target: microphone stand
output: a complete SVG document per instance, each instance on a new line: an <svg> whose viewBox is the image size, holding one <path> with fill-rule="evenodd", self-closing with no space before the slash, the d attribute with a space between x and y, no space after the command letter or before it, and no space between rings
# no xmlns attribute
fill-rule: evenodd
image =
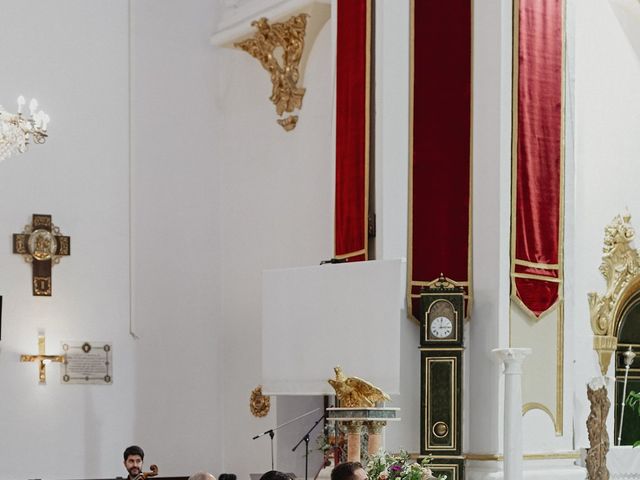
<svg viewBox="0 0 640 480"><path fill-rule="evenodd" d="M297 444L293 447L292 451L293 453L304 440L305 444L305 480L308 480L308 465L309 443L309 436L318 424L325 418L325 414L323 414L304 435Z"/></svg>
<svg viewBox="0 0 640 480"><path fill-rule="evenodd" d="M273 428L255 436L251 439L255 440L265 435L269 435L270 439L271 449L271 470L275 470L274 463L274 446L273 442L275 431L281 428L302 418L318 411L321 408L317 408L293 419L279 425Z"/></svg>

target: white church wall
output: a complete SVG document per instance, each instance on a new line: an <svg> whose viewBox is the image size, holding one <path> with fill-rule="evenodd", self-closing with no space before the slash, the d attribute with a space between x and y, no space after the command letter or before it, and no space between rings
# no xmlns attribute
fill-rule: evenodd
<svg viewBox="0 0 640 480"><path fill-rule="evenodd" d="M598 269L601 262L604 228L614 217L628 208L637 229L640 224L640 198L636 181L640 176L640 136L636 134L640 118L640 92L637 87L640 81L640 68L639 53L634 48L640 38L640 27L637 23L630 26L621 22L620 12L621 1L574 0L575 20L575 183L575 262L572 274L575 298L572 311L566 316L574 325L576 411L575 416L576 446L583 447L588 445L585 423L589 411L585 384L593 377L600 374L597 359L592 347L592 332L590 327L587 293L591 291L604 292L605 282ZM607 374L613 375L613 366Z"/></svg>
<svg viewBox="0 0 640 480"><path fill-rule="evenodd" d="M277 414L277 399L272 399L272 412L265 418L253 418L248 407L249 394L261 381L261 276L264 269L313 265L333 255L333 171L332 142L333 70L331 56L331 31L328 23L320 33L312 49L304 78L306 91L297 128L287 133L276 122L275 108L269 100L271 85L268 74L253 57L237 49L211 48L220 66L215 85L217 115L220 119L216 136L216 154L222 163L221 215L223 296L222 309L224 343L220 349L225 363L221 373L224 398L225 469L245 479L249 473L261 473L271 468L268 439L252 440L253 436L275 426L286 419ZM312 330L309 335L290 347L304 349L306 343L315 341ZM301 436L310 425L300 421L296 428ZM276 435L276 449L283 452L292 446L279 443Z"/></svg>
<svg viewBox="0 0 640 480"><path fill-rule="evenodd" d="M18 94L37 98L51 118L49 139L45 145L32 145L29 151L0 163L0 223L3 227L3 247L0 253L0 292L3 296L2 337L0 344L0 453L0 478L89 478L114 476L122 473L122 448L135 438L133 425L136 372L133 367L135 345L129 334L129 263L127 53L127 2L123 0L104 2L61 0L54 2L27 1L3 1L1 7L3 22L0 38L3 49L3 72L0 76L0 103L15 113ZM59 365L47 366L47 386L38 385L36 365L19 363L20 353L37 353L37 331L45 329L47 354L61 353L61 340L113 341L113 385L61 385ZM31 291L31 267L11 251L11 234L20 232L33 213L53 214L53 222L71 237L71 255L53 267L53 297L33 297Z"/></svg>
<svg viewBox="0 0 640 480"><path fill-rule="evenodd" d="M278 421L281 425L309 412L317 411L285 426L275 432L278 439L278 445L276 463L278 470L286 472L296 473L299 477L304 478L305 468L305 443L302 439L324 412L324 396L280 396L277 401L276 410ZM323 464L324 459L320 447L319 438L323 431L324 422L322 421L309 433L309 458L307 470L310 478L314 478ZM265 436L255 440L255 448L263 449L269 441L269 437ZM295 452L291 451L297 447Z"/></svg>
<svg viewBox="0 0 640 480"><path fill-rule="evenodd" d="M159 464L161 475L189 475L198 470L207 470L217 475L223 471L224 446L233 449L234 445L225 441L222 422L223 409L220 373L226 363L221 348L222 318L220 314L222 294L220 211L221 185L221 159L216 154L215 80L221 73L208 39L215 17L211 2L204 0L181 2L150 0L138 0L133 3L132 17L134 26L132 91L133 133L132 185L133 332L139 337L135 342L137 371L134 434L131 438L145 447L148 461Z"/></svg>
<svg viewBox="0 0 640 480"><path fill-rule="evenodd" d="M502 396L500 367L490 350L508 345L509 297L509 229L510 206L511 86L511 2L476 2L474 9L473 131L473 300L467 340L467 356L469 367L469 398L466 413L468 432L466 451L476 454L494 454L502 450Z"/></svg>
<svg viewBox="0 0 640 480"><path fill-rule="evenodd" d="M407 258L407 229L409 142L409 40L410 8L408 0L389 2L376 2L375 30L376 52L376 141L375 145L376 185L376 258L381 259ZM407 312L404 308L397 319L400 323L400 394L392 396L391 406L400 408L401 423L389 423L385 431L385 446L390 451L406 450L412 452L419 452L420 418L420 376L419 329L417 323L407 318ZM401 291L407 291L404 284Z"/></svg>

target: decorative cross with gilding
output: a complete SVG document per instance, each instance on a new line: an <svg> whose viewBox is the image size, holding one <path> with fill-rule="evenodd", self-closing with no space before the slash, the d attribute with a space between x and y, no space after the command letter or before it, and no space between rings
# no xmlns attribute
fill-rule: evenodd
<svg viewBox="0 0 640 480"><path fill-rule="evenodd" d="M34 296L51 296L52 292L51 268L53 264L59 263L60 257L70 255L70 237L61 235L58 227L53 224L51 215L33 214L32 225L26 225L24 231L20 234L13 234L13 253L23 255L25 260L33 265L32 272L32 291Z"/></svg>
<svg viewBox="0 0 640 480"><path fill-rule="evenodd" d="M25 354L21 355L20 360L22 362L39 362L39 384L46 384L46 372L45 367L47 363L53 362L62 363L65 359L65 355L45 355L45 338L44 333L39 333L38 338L38 347L39 353L36 355Z"/></svg>

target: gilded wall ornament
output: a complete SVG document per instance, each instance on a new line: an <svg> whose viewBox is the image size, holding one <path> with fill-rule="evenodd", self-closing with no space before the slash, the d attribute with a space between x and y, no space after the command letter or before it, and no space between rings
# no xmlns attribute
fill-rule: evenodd
<svg viewBox="0 0 640 480"><path fill-rule="evenodd" d="M262 394L262 386L258 386L252 390L250 397L250 410L253 416L258 417L262 417L266 416L269 412L270 408L270 397Z"/></svg>
<svg viewBox="0 0 640 480"><path fill-rule="evenodd" d="M272 94L270 98L276 108L277 115L282 117L284 113L291 113L302 107L302 101L306 89L298 86L300 61L303 53L308 14L302 13L288 19L287 21L269 24L268 19L263 17L250 24L257 29L253 37L233 45L245 51L258 60L270 76L272 84ZM298 119L297 114L276 120L287 131L294 130Z"/></svg>
<svg viewBox="0 0 640 480"><path fill-rule="evenodd" d="M629 213L616 216L610 224L605 227L605 232L602 262L599 269L605 278L607 284L605 294L599 294L592 291L588 295L591 325L594 335L594 348L598 354L602 374L606 376L611 357L617 346L617 332L620 320L620 312L632 294L640 288L640 253L630 245L636 235L630 223Z"/></svg>
<svg viewBox="0 0 640 480"><path fill-rule="evenodd" d="M65 363L65 355L45 355L45 338L44 333L39 333L38 338L38 354L23 354L19 357L21 362L33 362L39 364L39 384L46 384L46 365L52 362L59 363Z"/></svg>
<svg viewBox="0 0 640 480"><path fill-rule="evenodd" d="M22 233L13 235L13 253L22 255L25 261L32 264L32 291L34 296L52 296L52 265L59 263L62 256L70 256L70 237L61 234L59 227L53 224L51 215L33 214L32 219L32 224L26 225Z"/></svg>
<svg viewBox="0 0 640 480"><path fill-rule="evenodd" d="M340 407L349 408L366 408L375 407L378 402L390 401L390 397L379 388L357 377L346 377L339 365L334 368L335 374L335 379L329 379L328 382L334 389L337 397L340 402Z"/></svg>

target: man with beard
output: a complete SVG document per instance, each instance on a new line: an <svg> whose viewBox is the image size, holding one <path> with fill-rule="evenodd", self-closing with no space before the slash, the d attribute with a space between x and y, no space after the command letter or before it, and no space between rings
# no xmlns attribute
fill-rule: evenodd
<svg viewBox="0 0 640 480"><path fill-rule="evenodd" d="M134 445L125 449L124 454L124 465L128 473L127 479L132 480L138 475L142 472L142 465L144 457L144 451L138 446Z"/></svg>

